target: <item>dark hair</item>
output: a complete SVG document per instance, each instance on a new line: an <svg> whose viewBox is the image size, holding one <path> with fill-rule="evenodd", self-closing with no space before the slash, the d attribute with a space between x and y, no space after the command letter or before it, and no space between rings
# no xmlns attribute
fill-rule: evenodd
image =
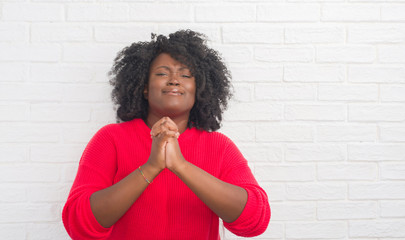
<svg viewBox="0 0 405 240"><path fill-rule="evenodd" d="M146 119L148 112L148 103L143 94L143 90L148 82L149 76L149 69L152 62L159 54L166 53L189 68L196 81L196 92L195 103L190 112L188 127L194 127L208 131L214 131L220 128L223 112L227 107L228 100L231 98L231 86L230 82L231 76L217 51L207 47L204 35L190 30L182 30L174 33L170 34L168 39L166 36L153 34L150 42L136 42L120 51L114 61L114 65L109 73L110 77L110 84L114 87L112 91L112 97L113 101L117 106L117 121L128 121L137 118Z"/></svg>

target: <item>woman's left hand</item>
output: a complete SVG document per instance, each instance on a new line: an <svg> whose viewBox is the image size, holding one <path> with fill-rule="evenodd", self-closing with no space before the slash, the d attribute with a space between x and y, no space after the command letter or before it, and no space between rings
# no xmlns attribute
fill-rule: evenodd
<svg viewBox="0 0 405 240"><path fill-rule="evenodd" d="M180 147L178 141L178 140L179 139L171 137L173 138L169 138L166 147L166 153L165 157L166 161L166 166L170 171L174 172L186 162L181 152Z"/></svg>

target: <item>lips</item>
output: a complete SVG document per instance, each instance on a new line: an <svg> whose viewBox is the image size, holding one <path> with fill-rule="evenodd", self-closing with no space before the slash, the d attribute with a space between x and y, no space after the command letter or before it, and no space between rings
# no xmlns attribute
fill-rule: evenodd
<svg viewBox="0 0 405 240"><path fill-rule="evenodd" d="M163 94L170 95L179 96L184 94L184 92L177 88L166 88L168 89L163 89Z"/></svg>

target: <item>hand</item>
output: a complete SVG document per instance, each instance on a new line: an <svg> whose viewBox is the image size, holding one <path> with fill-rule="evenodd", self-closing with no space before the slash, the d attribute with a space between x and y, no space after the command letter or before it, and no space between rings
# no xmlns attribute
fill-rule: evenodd
<svg viewBox="0 0 405 240"><path fill-rule="evenodd" d="M181 152L179 144L177 138L169 138L166 147L165 157L166 161L166 167L171 171L175 173L186 161L183 156Z"/></svg>
<svg viewBox="0 0 405 240"><path fill-rule="evenodd" d="M158 121L152 126L151 135L152 139L153 139L152 143L151 152L147 163L159 171L162 171L166 166L166 147L169 139L173 138L176 139L179 135L178 129L176 124L168 117L164 117Z"/></svg>

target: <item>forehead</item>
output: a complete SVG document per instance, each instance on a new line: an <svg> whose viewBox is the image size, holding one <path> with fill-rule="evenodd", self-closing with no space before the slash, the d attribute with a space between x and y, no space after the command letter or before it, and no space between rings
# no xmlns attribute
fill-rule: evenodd
<svg viewBox="0 0 405 240"><path fill-rule="evenodd" d="M178 68L187 69L188 69L188 67L170 56L169 54L165 53L161 53L153 60L150 67L151 69L158 68L162 66L171 67L178 69Z"/></svg>

